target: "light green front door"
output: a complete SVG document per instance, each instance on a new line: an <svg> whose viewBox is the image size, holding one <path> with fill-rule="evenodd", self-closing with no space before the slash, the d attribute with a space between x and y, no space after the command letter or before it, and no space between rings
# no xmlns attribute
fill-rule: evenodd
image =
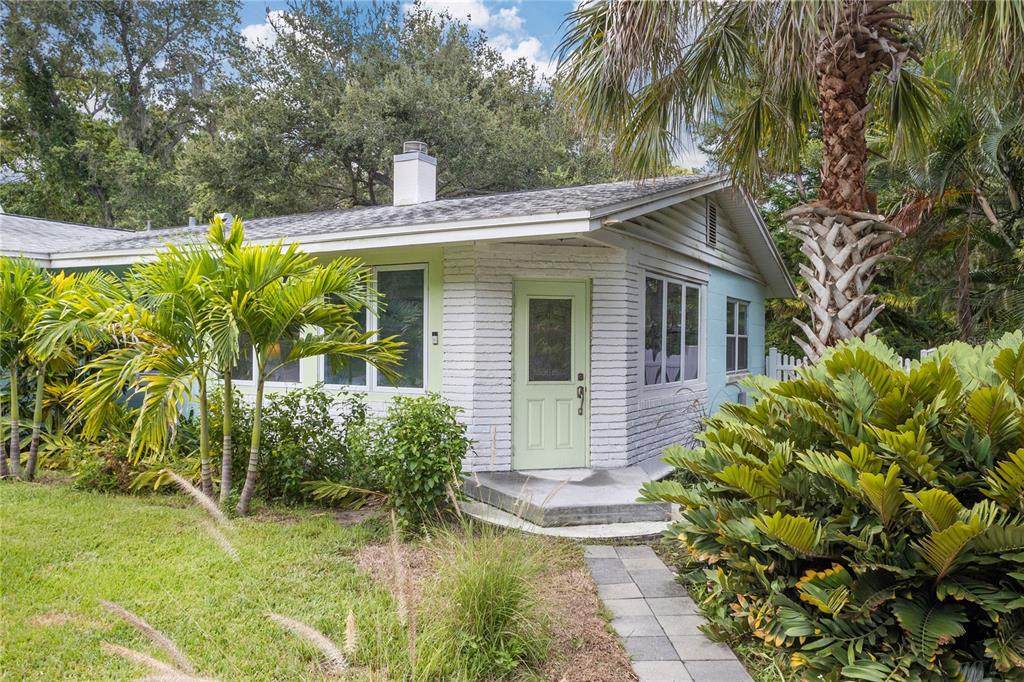
<svg viewBox="0 0 1024 682"><path fill-rule="evenodd" d="M515 469L528 469L584 467L588 464L589 382L589 290L587 281L517 280L514 285L513 336L513 464Z"/></svg>

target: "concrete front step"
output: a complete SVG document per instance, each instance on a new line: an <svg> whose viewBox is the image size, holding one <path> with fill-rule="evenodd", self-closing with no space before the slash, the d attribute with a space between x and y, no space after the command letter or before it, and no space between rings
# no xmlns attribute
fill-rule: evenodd
<svg viewBox="0 0 1024 682"><path fill-rule="evenodd" d="M670 504L637 502L640 486L646 481L655 479L666 470L647 462L618 469L576 469L475 473L468 475L463 486L468 496L541 527L553 527L670 521L672 512Z"/></svg>

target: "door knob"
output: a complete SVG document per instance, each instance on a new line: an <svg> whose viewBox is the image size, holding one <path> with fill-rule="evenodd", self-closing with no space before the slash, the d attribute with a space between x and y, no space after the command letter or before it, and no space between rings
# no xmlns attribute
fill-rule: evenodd
<svg viewBox="0 0 1024 682"><path fill-rule="evenodd" d="M584 386L578 386L577 391L577 397L579 398L580 402L578 410L578 415L582 416L584 413L584 399L586 390Z"/></svg>

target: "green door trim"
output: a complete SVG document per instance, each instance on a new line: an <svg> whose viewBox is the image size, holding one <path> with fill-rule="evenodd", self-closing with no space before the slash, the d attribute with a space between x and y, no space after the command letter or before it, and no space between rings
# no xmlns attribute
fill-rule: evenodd
<svg viewBox="0 0 1024 682"><path fill-rule="evenodd" d="M581 468L589 466L590 414L590 280L516 279L513 283L512 433L513 469ZM564 306L531 303L532 301L570 301L569 321L558 317L568 309ZM560 324L568 327L570 339L569 348L558 347ZM538 352L540 361L531 369L531 350ZM531 375L533 371L550 373L550 378L542 379ZM531 328L537 333L536 346L531 346ZM531 309L537 317L531 326Z"/></svg>

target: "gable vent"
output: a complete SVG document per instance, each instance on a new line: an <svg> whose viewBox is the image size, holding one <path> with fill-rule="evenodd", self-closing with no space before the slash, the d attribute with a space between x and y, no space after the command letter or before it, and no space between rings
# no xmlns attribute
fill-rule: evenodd
<svg viewBox="0 0 1024 682"><path fill-rule="evenodd" d="M718 238L718 212L717 205L709 199L706 204L706 229L707 227L706 238L707 244L712 247L716 247Z"/></svg>

